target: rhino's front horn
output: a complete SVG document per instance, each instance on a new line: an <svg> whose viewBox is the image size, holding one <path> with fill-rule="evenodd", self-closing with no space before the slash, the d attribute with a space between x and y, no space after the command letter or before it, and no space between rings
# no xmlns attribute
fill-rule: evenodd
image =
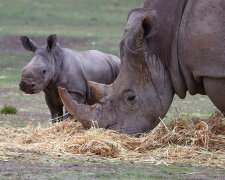
<svg viewBox="0 0 225 180"><path fill-rule="evenodd" d="M60 97L64 105L68 112L72 115L74 119L78 120L82 124L84 128L88 129L91 128L92 124L96 122L97 122L98 118L97 106L101 106L97 104L92 106L82 104L78 104L77 101L73 100L72 96L71 96L65 88L60 88L59 86L58 90Z"/></svg>

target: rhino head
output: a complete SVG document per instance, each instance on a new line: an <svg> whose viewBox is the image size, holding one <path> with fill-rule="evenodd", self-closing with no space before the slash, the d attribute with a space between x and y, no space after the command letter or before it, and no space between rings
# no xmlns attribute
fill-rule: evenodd
<svg viewBox="0 0 225 180"><path fill-rule="evenodd" d="M161 63L160 59L156 56L148 45L148 41L153 37L157 30L156 27L156 11L147 11L142 9L136 9L129 14L128 20L125 31L120 44L121 67L119 75L112 85L107 85L101 84L94 82L88 82L89 86L95 94L97 101L99 102L91 106L79 104L71 98L66 89L59 88L59 92L62 100L65 106L70 113L72 115L83 124L84 127L89 128L93 122L97 122L98 126L101 128L111 129L123 133L134 135L139 135L150 131L160 122L160 118L163 118L171 105L174 93L172 84L169 73L165 65Z"/></svg>
<svg viewBox="0 0 225 180"><path fill-rule="evenodd" d="M26 50L31 51L33 52L33 56L31 60L22 70L22 72L20 84L20 89L26 93L30 94L34 94L38 93L46 88L56 76L57 69L56 66L58 66L58 60L56 63L56 59L54 53L53 55L53 51L55 51L57 44L57 39L56 35L50 35L47 40L47 44L46 48L41 48L34 42L26 36L21 36L21 41L23 46Z"/></svg>

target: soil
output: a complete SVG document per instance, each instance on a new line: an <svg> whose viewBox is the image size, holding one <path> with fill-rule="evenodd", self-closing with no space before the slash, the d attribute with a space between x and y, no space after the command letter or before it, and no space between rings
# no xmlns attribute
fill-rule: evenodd
<svg viewBox="0 0 225 180"><path fill-rule="evenodd" d="M215 171L213 169L197 168L190 166L185 166L181 165L179 169L174 168L175 166L168 168L164 166L155 166L151 164L140 164L124 163L116 164L102 163L76 162L76 161L68 163L59 163L55 164L49 163L41 163L29 161L30 162L18 161L14 160L12 161L0 161L0 179L4 179L8 178L13 179L62 179L120 179L137 179L139 173L141 174L139 178L142 179L182 179L205 180L223 180L225 177L224 173ZM189 173L186 169L193 169L193 172ZM184 172L179 170L185 168ZM136 175L132 174L133 170Z"/></svg>
<svg viewBox="0 0 225 180"><path fill-rule="evenodd" d="M0 37L0 51L6 51L4 50L10 51L8 50L24 51L24 49L20 41L20 37L18 36L4 36ZM84 39L72 38L58 37L58 41L60 45L60 46L68 48L73 48L77 46L80 47L89 45L87 40ZM40 46L43 47L46 45L46 41L47 37L46 38L38 37L30 36L32 37L28 37L31 39Z"/></svg>

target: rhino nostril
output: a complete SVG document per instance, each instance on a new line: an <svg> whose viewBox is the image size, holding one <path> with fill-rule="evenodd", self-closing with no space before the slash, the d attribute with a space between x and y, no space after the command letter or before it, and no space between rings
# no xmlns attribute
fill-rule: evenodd
<svg viewBox="0 0 225 180"><path fill-rule="evenodd" d="M33 82L31 85L32 89L33 88L36 86Z"/></svg>

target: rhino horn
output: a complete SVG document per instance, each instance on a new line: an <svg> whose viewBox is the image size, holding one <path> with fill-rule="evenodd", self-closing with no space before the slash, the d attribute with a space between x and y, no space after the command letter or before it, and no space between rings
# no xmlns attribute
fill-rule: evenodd
<svg viewBox="0 0 225 180"><path fill-rule="evenodd" d="M97 101L101 103L102 102L104 101L105 97L107 97L109 93L110 87L112 85L107 85L91 81L90 82L89 80L88 85L91 89L94 94Z"/></svg>
<svg viewBox="0 0 225 180"><path fill-rule="evenodd" d="M89 129L96 121L98 124L97 120L98 114L96 108L96 107L98 104L91 106L82 104L78 104L77 101L73 100L72 96L71 96L65 88L60 88L59 86L58 90L60 97L64 105L67 110L72 116L72 117L80 122L84 128Z"/></svg>

